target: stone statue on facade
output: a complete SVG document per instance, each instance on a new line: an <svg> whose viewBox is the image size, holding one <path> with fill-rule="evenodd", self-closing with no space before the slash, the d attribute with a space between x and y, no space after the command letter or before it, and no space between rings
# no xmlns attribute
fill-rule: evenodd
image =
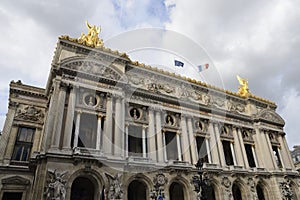
<svg viewBox="0 0 300 200"><path fill-rule="evenodd" d="M65 186L66 181L62 179L64 178L63 177L67 172L60 173L55 169L53 172L49 170L48 171L48 175L50 176L50 180L46 189L45 195L47 200L65 200L66 191Z"/></svg>
<svg viewBox="0 0 300 200"><path fill-rule="evenodd" d="M292 200L295 198L293 198L294 196L293 191L291 185L291 181L288 179L286 179L286 180L280 183L281 192L282 194L283 200Z"/></svg>
<svg viewBox="0 0 300 200"><path fill-rule="evenodd" d="M108 196L110 200L119 200L123 199L123 194L122 185L121 176L123 176L119 173L118 173L114 176L113 176L109 174L105 173L109 181L109 185Z"/></svg>

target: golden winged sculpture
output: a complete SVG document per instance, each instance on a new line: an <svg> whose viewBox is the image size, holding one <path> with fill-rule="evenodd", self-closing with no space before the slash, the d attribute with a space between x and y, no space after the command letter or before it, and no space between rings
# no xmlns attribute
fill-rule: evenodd
<svg viewBox="0 0 300 200"><path fill-rule="evenodd" d="M238 75L237 74L237 78L240 84L238 92L238 94L244 97L246 97L250 94L248 86L248 80L242 78Z"/></svg>
<svg viewBox="0 0 300 200"><path fill-rule="evenodd" d="M101 27L97 27L94 25L91 26L88 22L87 20L86 23L86 24L89 30L87 34L82 33L79 39L78 40L79 43L87 45L93 47L102 47L103 45L103 40L101 39L99 39L98 34L100 33L101 29Z"/></svg>

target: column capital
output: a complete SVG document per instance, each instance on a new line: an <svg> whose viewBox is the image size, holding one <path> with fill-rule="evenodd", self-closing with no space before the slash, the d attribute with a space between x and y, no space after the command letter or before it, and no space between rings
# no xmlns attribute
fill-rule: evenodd
<svg viewBox="0 0 300 200"><path fill-rule="evenodd" d="M148 125L143 124L142 127L143 131L144 130L149 127L148 126Z"/></svg>
<svg viewBox="0 0 300 200"><path fill-rule="evenodd" d="M98 113L97 115L99 120L100 119L104 118L104 115L102 113Z"/></svg>

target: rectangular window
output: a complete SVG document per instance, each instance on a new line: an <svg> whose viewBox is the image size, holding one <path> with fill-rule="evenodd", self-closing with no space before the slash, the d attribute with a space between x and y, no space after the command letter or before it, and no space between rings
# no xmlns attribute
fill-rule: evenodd
<svg viewBox="0 0 300 200"><path fill-rule="evenodd" d="M230 143L229 141L222 141L223 148L226 164L227 165L234 165L233 158L231 150Z"/></svg>
<svg viewBox="0 0 300 200"><path fill-rule="evenodd" d="M98 119L97 115L82 113L80 119L79 137L78 140L78 147L93 148L95 149L96 147L97 129Z"/></svg>
<svg viewBox="0 0 300 200"><path fill-rule="evenodd" d="M21 200L22 198L22 192L4 192L2 199L3 200Z"/></svg>
<svg viewBox="0 0 300 200"><path fill-rule="evenodd" d="M245 149L248 161L250 167L256 167L253 153L252 149L252 145L248 144L245 144Z"/></svg>
<svg viewBox="0 0 300 200"><path fill-rule="evenodd" d="M17 136L16 140L12 157L12 160L17 161L28 161L30 156L32 146L33 142L34 135L35 129L31 128L23 127L19 127Z"/></svg>
<svg viewBox="0 0 300 200"><path fill-rule="evenodd" d="M142 157L143 150L142 143L142 127L140 126L129 125L128 130L128 152L130 156L135 156Z"/></svg>
<svg viewBox="0 0 300 200"><path fill-rule="evenodd" d="M196 137L196 141L197 147L198 157L202 162L203 163L207 163L209 162L208 157L207 149L206 146L205 137L198 136Z"/></svg>
<svg viewBox="0 0 300 200"><path fill-rule="evenodd" d="M171 132L167 131L166 133L165 131L166 152L167 150L167 160L178 160L178 156L177 145L176 133L175 132Z"/></svg>
<svg viewBox="0 0 300 200"><path fill-rule="evenodd" d="M282 168L282 164L279 156L278 147L276 146L272 146L272 148L274 156L276 163L279 168Z"/></svg>

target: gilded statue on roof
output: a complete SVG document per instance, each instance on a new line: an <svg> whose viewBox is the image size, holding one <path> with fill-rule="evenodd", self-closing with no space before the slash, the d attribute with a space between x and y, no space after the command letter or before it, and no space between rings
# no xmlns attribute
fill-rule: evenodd
<svg viewBox="0 0 300 200"><path fill-rule="evenodd" d="M238 92L238 94L244 97L246 97L250 94L248 86L248 80L242 78L238 75L237 74L237 78L240 84Z"/></svg>
<svg viewBox="0 0 300 200"><path fill-rule="evenodd" d="M102 47L103 45L103 40L101 39L99 39L98 34L100 33L101 29L101 28L94 25L91 26L88 22L87 20L86 23L86 24L89 30L87 34L82 33L79 39L78 40L79 43L87 45L93 47Z"/></svg>

